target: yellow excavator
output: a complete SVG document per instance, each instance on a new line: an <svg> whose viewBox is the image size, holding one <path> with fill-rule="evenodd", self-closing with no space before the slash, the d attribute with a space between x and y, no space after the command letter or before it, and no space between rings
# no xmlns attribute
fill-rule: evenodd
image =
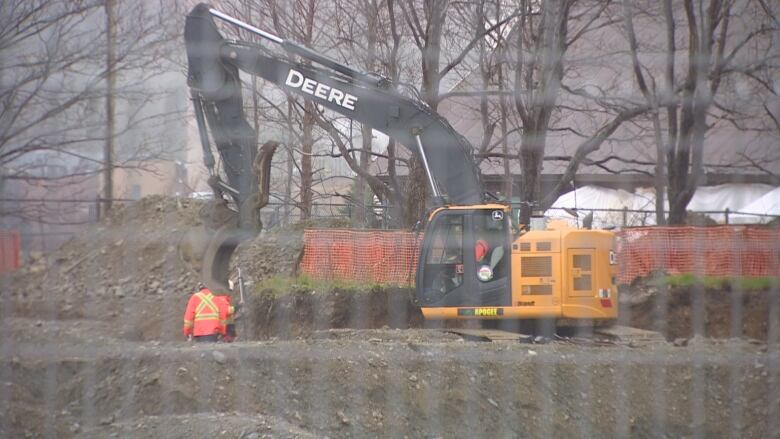
<svg viewBox="0 0 780 439"><path fill-rule="evenodd" d="M483 204L470 206L448 206L433 211L424 238L418 263L416 283L417 300L425 317L429 319L537 319L602 320L608 322L617 318L617 291L615 287L615 254L613 248L613 234L607 231L575 229L563 221L552 221L537 230L513 233L510 222L511 210L504 204Z"/></svg>
<svg viewBox="0 0 780 439"><path fill-rule="evenodd" d="M493 201L484 193L472 155L473 147L448 122L415 97L401 95L386 77L357 70L305 47L252 26L201 3L188 14L184 32L188 58L188 77L206 163L212 175L210 182L216 196L217 224L203 264L206 285L226 285L229 258L238 244L260 232L259 211L268 201L268 177L274 144L266 144L258 155L255 133L244 116L239 70L265 79L287 93L294 94L389 135L419 157L425 169L432 196L432 208L427 218L416 274L416 301L427 319L565 319L609 322L617 318L617 291L615 287L615 257L612 234L606 231L580 230L557 221L531 230L511 226L511 206ZM230 23L262 38L266 45L222 38L214 18ZM216 170L209 139L209 132L221 157L222 170ZM296 56L304 61L292 62Z"/></svg>

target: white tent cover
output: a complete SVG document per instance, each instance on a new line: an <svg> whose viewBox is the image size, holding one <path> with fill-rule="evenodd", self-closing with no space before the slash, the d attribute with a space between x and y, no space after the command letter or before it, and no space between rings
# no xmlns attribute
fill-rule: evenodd
<svg viewBox="0 0 780 439"><path fill-rule="evenodd" d="M549 218L564 219L573 225L582 225L582 220L591 209L640 210L647 212L629 212L627 216L627 226L655 225L655 188L639 188L635 193L595 186L585 186L560 196L545 214ZM726 184L717 186L701 187L697 190L688 206L688 211L701 212L722 212L727 208L732 212L746 212L773 215L780 215L780 188L762 184ZM593 227L598 229L623 226L623 212L594 212ZM731 213L729 217L730 222L741 223L757 223L763 218L753 215L740 215ZM719 222L725 222L725 213L708 213L707 215ZM562 209L578 210L578 216L574 216ZM762 222L767 222L771 217L764 217ZM668 211L668 201L664 209Z"/></svg>
<svg viewBox="0 0 780 439"><path fill-rule="evenodd" d="M761 217L756 215L769 215L780 216L780 187L776 187L756 200L739 209L742 214L737 214L730 216L730 221L738 224L757 223L757 222L764 223L771 221L773 217Z"/></svg>
<svg viewBox="0 0 780 439"><path fill-rule="evenodd" d="M742 212L744 207L757 200L774 189L772 186L763 184L723 184L723 185L699 187L688 205L687 210L695 212L723 211L727 208L732 212ZM720 223L725 223L725 214L715 213L707 213L708 216ZM729 220L731 223L731 214Z"/></svg>

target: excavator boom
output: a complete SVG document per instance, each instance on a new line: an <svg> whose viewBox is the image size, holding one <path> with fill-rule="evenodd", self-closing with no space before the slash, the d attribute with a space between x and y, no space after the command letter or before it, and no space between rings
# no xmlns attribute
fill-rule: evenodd
<svg viewBox="0 0 780 439"><path fill-rule="evenodd" d="M357 70L300 45L259 29L211 8L206 4L199 4L187 15L184 33L188 62L188 79L203 150L204 162L211 174L209 182L215 193L217 201L204 220L214 231L202 259L203 282L217 289L227 284L230 257L239 244L255 236L262 229L258 210L268 203L271 158L276 146L266 145L259 157L257 151L257 135L244 114L240 71L260 77L278 86L287 93L300 95L306 99L387 134L420 156L426 170L434 199L436 203L475 204L483 200L478 172L471 158L471 145L444 120L423 103L398 93L385 78ZM286 55L281 56L258 44L225 39L217 27L214 17L241 27L264 38L268 44L281 49ZM214 142L221 160L221 173L217 168L209 138ZM301 63L290 62L295 57L303 58ZM230 208L226 200L233 201Z"/></svg>
<svg viewBox="0 0 780 439"><path fill-rule="evenodd" d="M405 96L390 88L388 81L378 76L361 72L296 44L260 30L210 8L205 4L199 4L187 17L185 32L189 65L188 78L189 85L204 101L235 106L240 95L239 70L258 76L278 86L286 92L299 95L320 105L380 131L397 140L415 154L420 155L426 164L434 195L440 195L447 204L476 204L482 202L482 190L478 172L474 164L471 145L443 119L422 102ZM213 19L215 15L232 23L253 29L289 54L303 57L308 63L293 63L256 44L227 40L220 34ZM238 120L239 110L234 109L230 112L230 119L209 120L212 131L225 131L225 124L240 128L233 135L239 137L244 130Z"/></svg>

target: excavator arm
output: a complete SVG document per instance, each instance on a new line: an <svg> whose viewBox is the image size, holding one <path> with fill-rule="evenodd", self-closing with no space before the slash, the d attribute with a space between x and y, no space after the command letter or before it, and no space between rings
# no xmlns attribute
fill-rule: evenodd
<svg viewBox="0 0 780 439"><path fill-rule="evenodd" d="M382 132L395 139L421 158L426 166L434 196L439 196L447 204L477 204L482 202L482 190L478 172L474 164L471 145L443 119L422 102L405 96L392 89L386 79L356 70L296 44L262 31L216 11L205 4L199 4L190 12L185 25L185 37L189 64L188 79L189 85L202 101L214 104L222 116L208 118L213 133L220 133L222 138L230 138L230 145L241 144L254 133L242 115L238 69L275 84L286 92L299 95L315 103ZM214 15L241 26L262 36L288 53L303 57L309 63L292 63L259 45L223 39L213 19ZM227 149L217 142L220 152ZM224 157L226 164L234 162Z"/></svg>
<svg viewBox="0 0 780 439"><path fill-rule="evenodd" d="M271 150L256 160L256 132L245 119L239 71L258 76L280 87L284 92L298 95L317 104L382 132L401 143L420 158L425 168L435 204L477 205L484 200L478 172L472 157L472 146L451 125L422 102L398 93L385 78L354 69L297 44L261 30L211 8L206 4L199 4L187 15L184 32L188 61L188 83L190 87L204 154L204 161L212 176L209 182L220 200L225 194L232 199L237 209L237 219L218 231L203 260L204 281L226 284L229 256L238 244L260 231L259 209L267 203ZM283 57L259 44L225 39L218 30L214 17L229 22L264 38L269 44L286 53ZM227 182L223 181L214 169L215 162L209 141L209 130L219 153ZM302 58L303 62L290 62L296 56Z"/></svg>

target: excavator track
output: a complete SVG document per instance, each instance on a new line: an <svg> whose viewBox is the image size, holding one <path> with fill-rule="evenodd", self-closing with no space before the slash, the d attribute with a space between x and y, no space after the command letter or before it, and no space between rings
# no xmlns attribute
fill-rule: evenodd
<svg viewBox="0 0 780 439"><path fill-rule="evenodd" d="M457 335L468 341L476 341L500 343L546 343L552 341L560 341L581 344L616 345L626 345L633 346L662 343L667 342L663 335L658 332L625 326L614 325L609 327L595 327L592 331L574 336L564 336L556 334L552 337L548 337L530 333L525 333L496 329L475 329L449 328L442 331Z"/></svg>

